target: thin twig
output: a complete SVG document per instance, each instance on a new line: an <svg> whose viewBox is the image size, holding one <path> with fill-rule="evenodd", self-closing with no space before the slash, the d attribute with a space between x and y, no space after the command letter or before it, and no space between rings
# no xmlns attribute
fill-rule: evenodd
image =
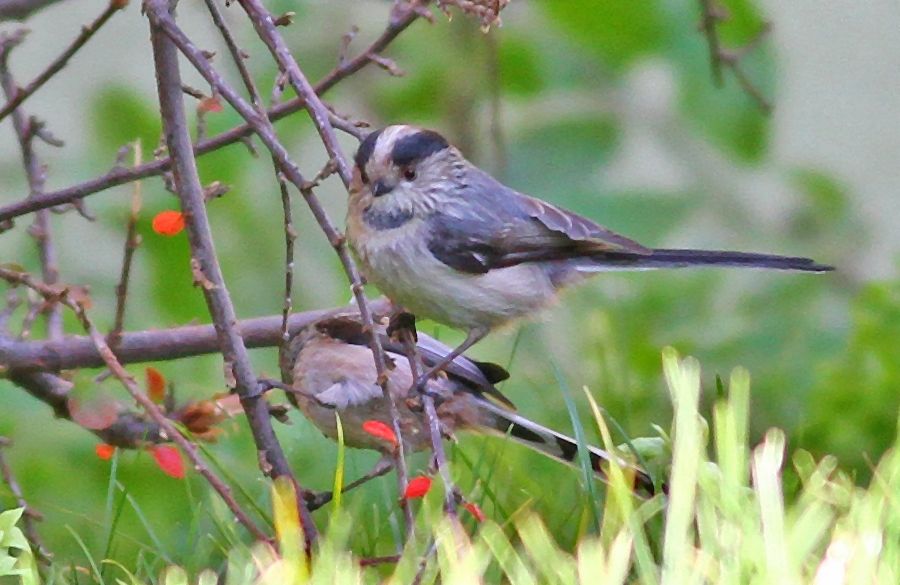
<svg viewBox="0 0 900 585"><path fill-rule="evenodd" d="M328 109L330 124L336 129L338 129L345 133L355 137L357 140L362 141L372 131L368 129L368 124L351 120L339 114L330 106L326 105Z"/></svg>
<svg viewBox="0 0 900 585"><path fill-rule="evenodd" d="M114 13L126 7L128 0L110 0L109 4L99 16L89 25L82 27L81 32L72 43L33 80L23 88L16 88L7 98L7 103L0 110L0 121L8 115L56 74L65 67L71 57L90 40L93 35L105 24Z"/></svg>
<svg viewBox="0 0 900 585"><path fill-rule="evenodd" d="M284 223L285 245L285 279L282 314L281 339L279 346L279 364L281 371L287 371L286 366L287 355L290 339L288 331L289 318L292 311L292 298L294 259L294 242L296 238L296 232L293 225L291 203L286 181L279 169L277 161L273 158L272 162L280 193ZM245 63L245 54L238 46L214 0L204 0L216 26L219 30L246 89L253 105L260 114L265 115L262 99L250 72Z"/></svg>
<svg viewBox="0 0 900 585"><path fill-rule="evenodd" d="M291 203L286 181L283 174L276 168L276 176L279 184L284 224L285 246L284 277L284 285L281 331L279 347L279 365L286 365L290 341L289 328L289 318L293 309L292 294L294 275L294 243L297 235L293 223Z"/></svg>
<svg viewBox="0 0 900 585"><path fill-rule="evenodd" d="M431 441L435 465L444 485L445 491L444 510L454 524L458 524L459 520L457 510L458 504L461 499L459 492L451 477L443 443L443 434L440 420L437 414L433 397L425 388L419 395L423 405ZM417 350L414 334L409 328L401 328L399 332L404 346L414 384L419 378L419 374L425 370L421 357ZM417 389L411 388L412 393Z"/></svg>
<svg viewBox="0 0 900 585"><path fill-rule="evenodd" d="M127 224L122 266L119 281L115 288L116 298L116 304L114 324L108 338L110 346L115 348L120 340L124 325L124 320L132 262L136 250L142 241L137 231L137 223L141 206L141 181L136 181L133 186L131 208ZM140 140L134 142L134 165L140 164L142 156Z"/></svg>
<svg viewBox="0 0 900 585"><path fill-rule="evenodd" d="M293 484L298 495L297 503L308 552L317 538L316 528L301 496L302 489L294 476L272 427L267 404L263 397L243 340L235 325L237 319L233 304L220 269L206 212L205 200L194 157L184 109L177 49L169 34L162 31L162 22L175 26L167 0L147 0L144 5L149 19L160 106L167 146L173 161L173 172L186 223L195 276L201 287L211 316L218 332L226 371L226 380L239 396L255 441L263 473L274 478L285 477Z"/></svg>
<svg viewBox="0 0 900 585"><path fill-rule="evenodd" d="M35 554L42 563L49 564L53 556L44 546L36 528L36 522L42 519L42 515L31 507L25 498L17 479L5 458L4 449L12 445L12 441L5 437L0 436L0 475L15 499L16 506L23 509L23 519L24 533Z"/></svg>
<svg viewBox="0 0 900 585"><path fill-rule="evenodd" d="M225 42L229 52L238 70L243 83L254 106L260 111L263 107L262 101L251 74L245 63L246 55L238 46L214 0L205 0L205 3L215 25L219 30Z"/></svg>
<svg viewBox="0 0 900 585"><path fill-rule="evenodd" d="M9 333L8 323L12 315L21 303L21 300L16 289L11 287L7 292L6 299L6 305L0 313L0 337L5 333Z"/></svg>
<svg viewBox="0 0 900 585"><path fill-rule="evenodd" d="M352 176L352 170L338 143L335 133L330 121L329 112L302 71L283 38L277 30L273 17L259 0L237 0L251 19L258 35L266 45L281 69L288 74L290 82L298 96L305 99L305 106L321 138L329 157L335 161L338 174L348 189Z"/></svg>
<svg viewBox="0 0 900 585"><path fill-rule="evenodd" d="M198 448L180 432L166 417L155 403L147 396L133 377L123 366L107 343L104 337L89 318L83 304L70 295L70 289L58 286L52 287L39 282L29 274L17 272L0 267L0 277L8 282L26 286L37 292L48 300L59 302L71 309L90 338L100 356L113 375L120 381L131 396L161 428L164 434L175 442L184 452L193 464L195 468L210 484L223 500L235 516L258 540L270 541L269 537L259 529L233 497L230 487L214 474L201 458Z"/></svg>
<svg viewBox="0 0 900 585"><path fill-rule="evenodd" d="M19 337L20 340L28 340L31 336L31 330L38 316L46 305L46 301L35 300L31 300L28 305L27 311L23 319Z"/></svg>
<svg viewBox="0 0 900 585"><path fill-rule="evenodd" d="M724 8L718 4L716 0L699 0L701 15L700 28L707 41L711 71L713 80L717 87L722 87L724 80L723 68L729 69L745 93L750 96L760 109L766 114L770 113L773 107L770 101L764 96L762 92L748 77L741 66L740 59L746 51L732 51L724 47L718 32L719 23L728 19L728 15ZM763 27L752 41L747 45L747 49L756 45L769 31L770 27L769 23L764 23Z"/></svg>
<svg viewBox="0 0 900 585"><path fill-rule="evenodd" d="M437 551L437 541L433 538L432 538L425 552L420 558L418 567L413 579L410 583L410 585L419 585L422 581L430 559L434 556Z"/></svg>
<svg viewBox="0 0 900 585"><path fill-rule="evenodd" d="M169 170L172 160L168 157L164 157L130 169L115 167L104 175L60 190L46 193L39 197L23 199L0 208L0 227L13 218L38 210L74 202L95 193L139 179L159 175ZM408 7L399 4L392 10L388 25L379 37L363 51L352 59L340 64L319 81L315 88L317 94L323 94L344 79L354 74L372 62L372 57L384 51L397 36L423 14L419 6ZM204 141L199 142L194 149L195 156L204 155L234 143L244 140L254 132L253 125L245 123ZM267 113L267 117L274 122L305 108L305 99L298 97L271 108Z"/></svg>
<svg viewBox="0 0 900 585"><path fill-rule="evenodd" d="M699 0L702 12L701 21L701 28L707 40L709 55L710 66L713 79L717 87L722 87L723 81L720 41L717 30L717 23L724 18L719 7L715 5L715 0Z"/></svg>
<svg viewBox="0 0 900 585"><path fill-rule="evenodd" d="M29 187L29 198L40 197L43 192L45 181L45 169L34 150L34 138L39 136L41 124L33 118L27 118L23 110L15 109L12 113L12 121L19 144L24 168ZM58 281L59 273L56 251L53 245L49 210L42 210L37 212L33 223L29 230L38 247L43 281L51 285ZM9 69L8 61L11 50L24 39L24 31L18 31L9 35L3 35L0 39L0 83L8 100L17 92L16 84ZM48 336L53 339L60 339L64 333L60 307L48 302L45 306L46 311Z"/></svg>

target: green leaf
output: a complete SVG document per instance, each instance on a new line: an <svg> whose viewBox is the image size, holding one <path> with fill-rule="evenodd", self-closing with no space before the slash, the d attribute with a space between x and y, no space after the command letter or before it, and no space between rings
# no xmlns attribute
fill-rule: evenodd
<svg viewBox="0 0 900 585"><path fill-rule="evenodd" d="M189 585L187 573L181 567L175 566L170 566L166 568L162 581L163 585Z"/></svg>
<svg viewBox="0 0 900 585"><path fill-rule="evenodd" d="M104 150L116 150L125 144L140 138L145 152L152 152L158 142L161 131L158 112L149 100L131 88L120 85L109 85L102 87L93 100L89 113L94 129L94 136L98 137Z"/></svg>
<svg viewBox="0 0 900 585"><path fill-rule="evenodd" d="M12 548L24 551L30 550L30 546L22 531L18 528L13 528L3 533L3 541L0 545L8 548Z"/></svg>
<svg viewBox="0 0 900 585"><path fill-rule="evenodd" d="M543 88L544 84L542 73L538 65L539 55L530 39L504 34L499 37L498 57L499 61L501 83L504 90L514 95L525 96L535 94Z"/></svg>
<svg viewBox="0 0 900 585"><path fill-rule="evenodd" d="M573 40L604 59L613 69L621 71L641 57L662 50L667 25L660 0L645 0L637 2L630 0L605 0L601 2L582 0L553 0L540 4L548 19Z"/></svg>
<svg viewBox="0 0 900 585"><path fill-rule="evenodd" d="M11 509L0 513L0 535L14 528L24 513L24 508L20 507L20 508ZM0 540L0 544L4 541Z"/></svg>
<svg viewBox="0 0 900 585"><path fill-rule="evenodd" d="M18 572L13 569L16 563L17 559L14 557L7 555L6 551L0 550L0 576L5 576L18 574Z"/></svg>

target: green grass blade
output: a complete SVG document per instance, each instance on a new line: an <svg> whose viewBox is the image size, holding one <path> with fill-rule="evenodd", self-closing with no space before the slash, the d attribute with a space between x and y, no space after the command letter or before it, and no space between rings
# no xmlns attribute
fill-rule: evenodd
<svg viewBox="0 0 900 585"><path fill-rule="evenodd" d="M584 430L568 384L555 362L551 361L555 376L562 392L564 401L573 426L576 442L578 446L578 456L579 466L581 470L583 485L588 497L588 505L592 513L593 526L596 534L600 534L602 523L602 517L598 505L598 498L594 482L594 472L592 468Z"/></svg>
<svg viewBox="0 0 900 585"><path fill-rule="evenodd" d="M333 511L334 517L338 517L341 511L342 497L342 493L344 482L345 450L344 437L342 423L339 413L335 411L335 417L337 436L337 453L333 484Z"/></svg>
<svg viewBox="0 0 900 585"><path fill-rule="evenodd" d="M102 585L105 585L105 581L99 568L92 554L82 539L72 527L66 524L65 527L72 536L85 556L97 581Z"/></svg>

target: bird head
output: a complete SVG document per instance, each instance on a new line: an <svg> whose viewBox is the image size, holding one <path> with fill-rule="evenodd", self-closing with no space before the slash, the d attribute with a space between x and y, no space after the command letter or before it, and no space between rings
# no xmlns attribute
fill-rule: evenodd
<svg viewBox="0 0 900 585"><path fill-rule="evenodd" d="M456 148L452 147L446 139L437 132L408 125L393 125L373 132L364 139L355 156L356 168L351 196L357 199L367 210L372 209L382 214L405 214L409 216L425 216L439 200L440 195L454 184L466 162Z"/></svg>

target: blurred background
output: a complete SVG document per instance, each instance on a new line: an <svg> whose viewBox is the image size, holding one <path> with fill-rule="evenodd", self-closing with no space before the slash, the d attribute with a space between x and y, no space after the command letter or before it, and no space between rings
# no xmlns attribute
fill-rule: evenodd
<svg viewBox="0 0 900 585"><path fill-rule="evenodd" d="M836 0L724 1L732 17L719 28L726 47L744 47L768 21L772 32L741 59L742 69L775 109L768 117L727 71L722 89L712 83L706 40L698 30L699 4L688 0L516 1L503 12L503 26L484 35L475 21L460 17L415 23L387 52L407 74L399 79L372 65L326 95L339 112L379 125L409 121L441 130L474 161L514 188L574 210L651 246L724 248L809 256L838 267L831 275L804 275L716 270L604 275L567 294L562 304L533 322L518 325L476 346L471 355L510 367L514 377L501 387L525 415L570 434L573 426L562 390L572 398L591 441L599 440L581 388L587 387L628 437L655 436L654 424L669 429L671 409L661 374L660 351L667 345L701 360L706 405L716 398L716 379L743 365L752 372L752 437L775 425L786 430L791 448L833 455L862 482L896 435L900 390L900 283L897 272L900 175L900 4L886 0L850 4ZM139 138L149 158L161 135L147 27L136 1L111 21L65 70L25 104L67 145L61 149L37 146L49 169L48 189L60 188L105 173L122 145ZM77 559L81 553L69 527L97 554L104 552L110 465L94 456L95 437L67 421L54 421L50 409L1 379L0 433L17 441L9 456L28 497L47 518L40 528L56 553ZM277 314L282 306L283 257L281 205L268 157L253 158L238 144L199 159L203 181L230 184L231 192L208 205L220 259L240 317ZM222 517L198 476L182 482L163 476L146 453L120 454L116 477L127 492L112 556L132 564L152 541L179 563L200 566L216 551L216 537L196 538ZM581 475L499 439L462 436L452 455L462 488L499 519L528 506L538 510L565 545L586 525ZM149 230L152 216L178 203L157 178L145 181L140 231L145 240L136 257L126 329L133 330L209 322L202 296L191 284L186 236L163 238ZM95 320L105 329L111 325L131 188L126 185L89 197L86 203L98 220L90 224L73 213L52 218L64 282L91 285ZM375 1L268 1L273 12L296 11L295 23L283 31L313 81L328 72L336 62L343 33L358 25L350 54L363 48L384 28L390 3ZM301 310L345 304L351 293L338 263L300 198L295 199L298 253L294 307ZM30 37L10 58L19 83L34 77L106 3L95 0L66 0L29 19ZM397 530L394 478L389 475L348 498L360 521L355 543L361 554L389 553ZM316 490L330 487L337 449L294 412L291 425L276 428L302 482ZM210 452L262 504L268 500L245 423L237 419ZM220 356L156 364L183 399L224 391ZM326 161L317 136L303 113L278 123L279 134L309 177ZM0 204L19 200L28 193L10 123L0 126ZM179 20L199 44L220 54L215 61L236 85L237 77L201 4L181 2ZM262 88L271 88L276 71L238 8L225 9ZM39 269L25 218L0 237L0 259ZM333 177L318 190L332 217L342 226L347 194ZM362 474L377 458L369 452L348 453L347 477ZM252 354L259 374L277 375L276 352L259 349ZM228 108L208 116L209 136L240 121ZM460 333L425 322L421 327L451 344L462 339ZM76 376L78 392L97 393L93 370ZM207 92L208 88L184 66L185 81ZM116 382L105 381L102 389L126 400ZM0 507L13 504L0 487ZM348 154L356 143L341 137Z"/></svg>

